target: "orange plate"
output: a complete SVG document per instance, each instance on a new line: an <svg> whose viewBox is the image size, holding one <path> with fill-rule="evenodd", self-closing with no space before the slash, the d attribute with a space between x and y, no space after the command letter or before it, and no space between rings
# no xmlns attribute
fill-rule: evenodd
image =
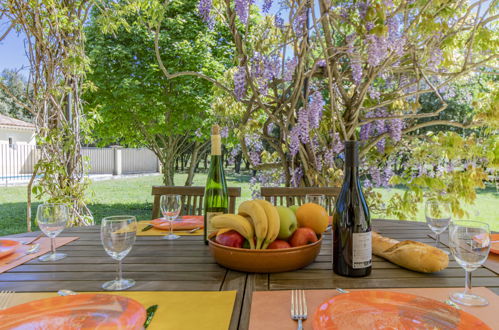
<svg viewBox="0 0 499 330"><path fill-rule="evenodd" d="M0 258L7 256L13 253L20 244L21 246L21 243L17 241L11 240L0 240Z"/></svg>
<svg viewBox="0 0 499 330"><path fill-rule="evenodd" d="M499 242L495 243L491 243L491 247L490 250L492 253L499 254ZM491 234L490 237L491 241L499 241L499 234Z"/></svg>
<svg viewBox="0 0 499 330"><path fill-rule="evenodd" d="M143 306L135 300L120 296L108 294L80 294L69 296L61 296L32 301L0 311L0 329L10 329L14 328L25 329L98 329L142 329L146 316L146 312Z"/></svg>
<svg viewBox="0 0 499 330"><path fill-rule="evenodd" d="M173 225L173 230L189 230L200 227L200 228L204 228L204 216L183 216L178 220L172 221ZM170 230L170 221L161 218L159 219L155 219L150 222L154 228L161 230Z"/></svg>
<svg viewBox="0 0 499 330"><path fill-rule="evenodd" d="M342 294L333 297L321 304L316 311L313 320L313 329L370 329L491 329L480 320L470 314L435 300L410 294L383 291L365 290Z"/></svg>

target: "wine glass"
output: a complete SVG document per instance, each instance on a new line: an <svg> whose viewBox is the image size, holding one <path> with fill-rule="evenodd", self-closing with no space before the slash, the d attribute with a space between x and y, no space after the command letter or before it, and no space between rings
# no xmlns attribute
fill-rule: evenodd
<svg viewBox="0 0 499 330"><path fill-rule="evenodd" d="M51 253L46 254L38 258L41 261L56 261L65 258L67 255L63 253L56 253L55 238L57 236L63 231L69 218L69 210L66 204L52 203L46 203L38 206L37 211L37 223L42 232L51 239Z"/></svg>
<svg viewBox="0 0 499 330"><path fill-rule="evenodd" d="M326 208L326 202L325 204L326 198L325 200L325 195L321 194L307 194L305 198L307 203L314 203Z"/></svg>
<svg viewBox="0 0 499 330"><path fill-rule="evenodd" d="M167 194L169 195L162 195L160 201L160 205L161 211L163 215L170 223L170 233L162 238L169 240L174 240L180 238L180 236L173 234L173 222L178 216L180 212L181 208L181 196L179 195Z"/></svg>
<svg viewBox="0 0 499 330"><path fill-rule="evenodd" d="M427 224L432 231L436 234L436 246L438 249L440 242L440 234L446 230L449 225L451 221L451 208L450 204L446 202L432 201L427 201L425 207L425 215Z"/></svg>
<svg viewBox="0 0 499 330"><path fill-rule="evenodd" d="M449 231L449 247L456 261L465 271L465 287L464 292L455 292L450 295L451 300L457 303L468 306L485 306L489 302L484 298L471 293L471 272L478 268L484 263L488 256L490 248L490 232L488 224L476 221L463 220L461 221L455 221L450 224Z"/></svg>
<svg viewBox="0 0 499 330"><path fill-rule="evenodd" d="M131 250L136 238L137 224L135 216L122 215L124 216L112 216L104 218L101 225L101 240L105 250L109 256L118 261L118 275L116 279L103 284L102 288L106 290L123 290L131 287L135 285L135 281L132 279L123 279L122 274L122 261Z"/></svg>

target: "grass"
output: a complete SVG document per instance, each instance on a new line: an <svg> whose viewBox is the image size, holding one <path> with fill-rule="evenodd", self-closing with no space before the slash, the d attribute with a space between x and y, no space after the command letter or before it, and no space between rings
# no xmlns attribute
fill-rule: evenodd
<svg viewBox="0 0 499 330"><path fill-rule="evenodd" d="M90 187L89 192L90 201L89 206L98 224L104 216L122 214L129 214L134 215L139 219L150 219L152 205L151 186L156 185L162 185L161 175L153 175L131 178L123 178L104 181L93 181ZM12 234L26 231L26 187L18 186L14 187L0 187L0 235ZM499 231L499 215L498 211L499 195L494 188L488 188L479 191L475 205L467 205L466 208L471 218L489 223L493 231ZM249 188L249 181L250 177L247 173L239 175L229 172L227 178L228 186L240 186L242 190L242 197L239 201L251 198L251 192ZM193 185L204 186L207 174L200 173L195 176ZM183 185L186 178L186 174L181 173L176 175L175 181L177 185ZM382 189L383 196L387 198L400 189ZM424 221L424 212L420 209L416 217L410 220ZM34 201L31 214L35 215L39 201Z"/></svg>

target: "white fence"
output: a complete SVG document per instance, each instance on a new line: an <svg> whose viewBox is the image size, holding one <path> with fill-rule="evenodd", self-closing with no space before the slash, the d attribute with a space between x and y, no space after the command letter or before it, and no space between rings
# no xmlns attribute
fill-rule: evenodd
<svg viewBox="0 0 499 330"><path fill-rule="evenodd" d="M148 149L142 148L138 149L132 148L97 148L83 147L82 153L89 168L89 174L112 174L116 175L125 174L148 173L155 173L159 171L159 163L155 154ZM18 145L0 144L0 184L19 181L25 181L31 177L35 165L39 158L39 150L34 145Z"/></svg>

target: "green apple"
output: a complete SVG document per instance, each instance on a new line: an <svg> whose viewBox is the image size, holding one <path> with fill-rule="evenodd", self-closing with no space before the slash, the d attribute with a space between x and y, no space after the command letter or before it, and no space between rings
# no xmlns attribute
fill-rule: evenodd
<svg viewBox="0 0 499 330"><path fill-rule="evenodd" d="M297 220L295 214L292 209L282 206L276 206L279 215L280 221L280 228L278 236L277 235L278 239L285 240L291 236L297 228Z"/></svg>
<svg viewBox="0 0 499 330"><path fill-rule="evenodd" d="M290 208L296 216L296 213L297 209L301 206L297 205L296 205L289 206L289 210Z"/></svg>

